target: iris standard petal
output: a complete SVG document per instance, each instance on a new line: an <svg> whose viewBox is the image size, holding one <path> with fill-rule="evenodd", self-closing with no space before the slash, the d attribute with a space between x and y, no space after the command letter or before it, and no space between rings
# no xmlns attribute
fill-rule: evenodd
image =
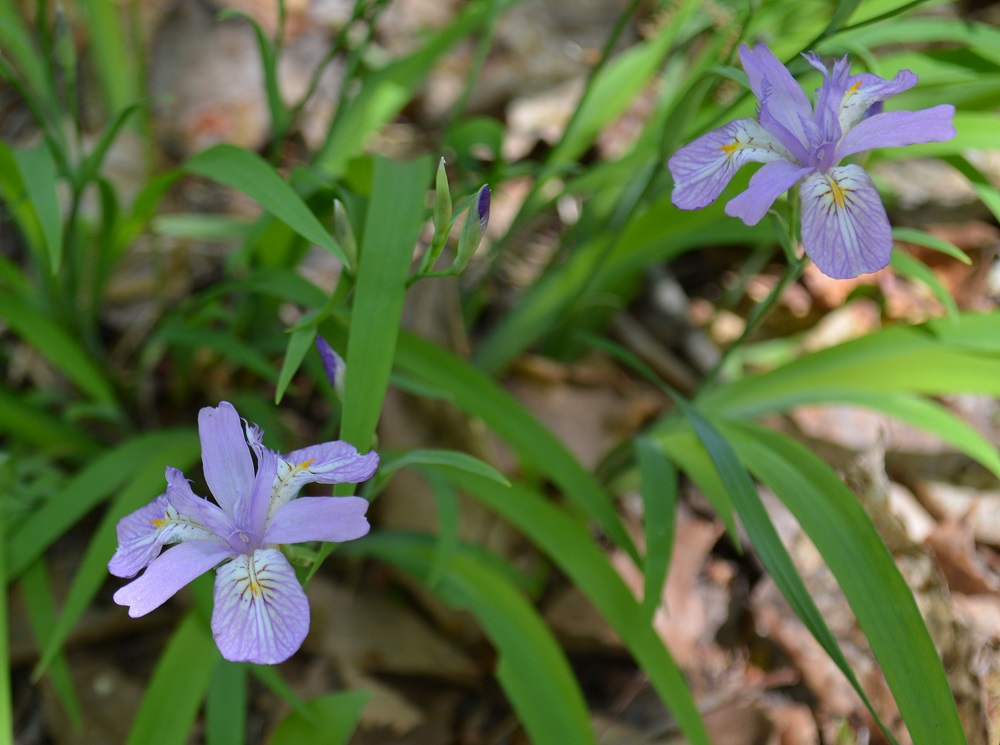
<svg viewBox="0 0 1000 745"><path fill-rule="evenodd" d="M261 548L263 535L267 520L273 511L272 507L275 497L275 493L279 490L281 482L279 467L282 463L280 457L272 450L261 447L258 451L258 465L256 477L249 498L239 508L234 518L241 532L238 538L250 549Z"/></svg>
<svg viewBox="0 0 1000 745"><path fill-rule="evenodd" d="M846 133L860 122L872 106L915 86L919 79L911 70L901 70L890 82L869 72L853 76L848 80L848 86L841 101L839 116L842 132Z"/></svg>
<svg viewBox="0 0 1000 745"><path fill-rule="evenodd" d="M802 120L811 118L813 111L808 98L802 88L777 57L763 43L751 48L742 43L739 54L753 92L762 105L766 103L772 116L800 142L805 143L801 125Z"/></svg>
<svg viewBox="0 0 1000 745"><path fill-rule="evenodd" d="M265 544L297 543L315 541L342 542L362 537L369 532L370 526L365 516L369 503L361 497L301 497L287 503L277 511L268 526L264 539Z"/></svg>
<svg viewBox="0 0 1000 745"><path fill-rule="evenodd" d="M778 197L793 186L801 178L812 170L784 160L778 160L764 165L753 175L746 190L728 202L725 208L726 215L740 218L748 225L756 225L764 216Z"/></svg>
<svg viewBox="0 0 1000 745"><path fill-rule="evenodd" d="M853 278L861 274L880 270L889 263L892 247L890 224L878 193L870 177L859 165L848 165L835 168L826 173L815 173L805 179L800 188L802 200L802 237L804 250L822 272L835 279Z"/></svg>
<svg viewBox="0 0 1000 745"><path fill-rule="evenodd" d="M850 64L846 56L835 61L832 70L825 67L814 52L804 56L812 65L824 73L824 83L816 90L813 120L818 130L818 137L813 143L817 145L826 142L837 142L844 131L840 121L840 115L846 92L850 89Z"/></svg>
<svg viewBox="0 0 1000 745"><path fill-rule="evenodd" d="M231 661L245 661L261 664L281 663L299 649L308 632L310 619L308 600L291 566L280 551L273 549L255 550L252 555L240 555L217 570L214 597L214 608L211 623L214 638L224 658Z"/></svg>
<svg viewBox="0 0 1000 745"><path fill-rule="evenodd" d="M157 557L167 540L156 521L163 517L169 505L165 495L161 495L151 503L120 519L117 525L118 547L108 565L109 571L116 576L130 579Z"/></svg>
<svg viewBox="0 0 1000 745"><path fill-rule="evenodd" d="M860 122L846 135L837 148L838 160L849 155L883 147L898 147L922 143L947 141L957 136L953 121L955 107L947 103L932 108L916 111L894 111L881 113Z"/></svg>
<svg viewBox="0 0 1000 745"><path fill-rule="evenodd" d="M217 408L205 407L199 413L198 419L205 477L212 494L223 510L234 517L239 502L248 499L255 479L254 467L240 418L234 407L227 402L221 402Z"/></svg>
<svg viewBox="0 0 1000 745"><path fill-rule="evenodd" d="M166 497L175 513L167 516L167 521L174 526L174 534L169 542L176 542L186 540L217 540L222 541L235 530L232 518L218 506L209 501L194 494L189 482L180 470L167 467L166 472L168 486Z"/></svg>
<svg viewBox="0 0 1000 745"><path fill-rule="evenodd" d="M152 562L141 576L118 590L112 597L117 604L129 606L129 616L139 617L159 607L184 586L225 559L234 554L229 548L218 543L202 541L189 541L178 545L165 552Z"/></svg>
<svg viewBox="0 0 1000 745"><path fill-rule="evenodd" d="M747 163L754 162L765 163L781 159L792 160L791 156L786 148L754 119L738 119L704 135L680 149L669 159L668 166L675 183L672 198L673 204L681 209L691 210L702 208L714 202L732 179L737 170Z"/></svg>

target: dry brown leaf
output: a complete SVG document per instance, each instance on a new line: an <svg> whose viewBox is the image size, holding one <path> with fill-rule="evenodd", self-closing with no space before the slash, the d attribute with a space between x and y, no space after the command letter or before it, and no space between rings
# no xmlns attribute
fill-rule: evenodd
<svg viewBox="0 0 1000 745"><path fill-rule="evenodd" d="M426 677L470 684L479 678L477 667L447 640L428 625L410 604L394 604L382 595L353 593L317 575L309 585L313 622L308 644L330 659L359 671Z"/></svg>
<svg viewBox="0 0 1000 745"><path fill-rule="evenodd" d="M955 592L971 595L995 592L1000 590L1000 580L976 554L972 533L969 527L961 523L953 521L947 521L937 526L926 538L926 543L932 550L951 590Z"/></svg>

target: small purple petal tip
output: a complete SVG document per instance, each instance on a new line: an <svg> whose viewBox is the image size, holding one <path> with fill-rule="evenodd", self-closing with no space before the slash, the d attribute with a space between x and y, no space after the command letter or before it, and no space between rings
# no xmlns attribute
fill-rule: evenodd
<svg viewBox="0 0 1000 745"><path fill-rule="evenodd" d="M339 396L343 397L344 381L346 370L346 365L343 359L322 336L317 335L315 343L326 373L329 383L335 390Z"/></svg>
<svg viewBox="0 0 1000 745"><path fill-rule="evenodd" d="M491 192L488 185L484 185L480 190L477 199L477 212L480 223L480 235L484 234L488 225L490 213L490 206Z"/></svg>

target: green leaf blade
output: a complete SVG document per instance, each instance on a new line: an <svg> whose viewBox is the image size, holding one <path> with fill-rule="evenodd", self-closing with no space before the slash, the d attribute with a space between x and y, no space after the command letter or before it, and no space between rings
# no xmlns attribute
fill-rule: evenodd
<svg viewBox="0 0 1000 745"><path fill-rule="evenodd" d="M344 263L346 259L340 247L302 200L268 163L253 152L229 144L219 144L190 157L181 168L188 172L197 174L238 190L257 201L262 207L305 239L327 250Z"/></svg>

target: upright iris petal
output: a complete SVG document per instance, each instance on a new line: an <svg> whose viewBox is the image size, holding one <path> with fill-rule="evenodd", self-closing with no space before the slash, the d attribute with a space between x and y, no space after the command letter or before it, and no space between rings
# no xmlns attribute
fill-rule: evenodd
<svg viewBox="0 0 1000 745"><path fill-rule="evenodd" d="M368 534L367 501L357 497L295 497L306 483L355 483L368 479L379 465L376 453L360 455L352 445L339 441L315 445L283 456L263 446L263 432L255 425L242 423L234 407L223 401L218 408L205 408L198 415L206 478L218 505L195 495L180 470L167 468L168 489L148 505L119 520L118 547L108 566L115 576L132 577L145 568L145 573L115 592L115 602L129 607L129 614L136 618L159 607L190 581L216 566L215 608L212 619L213 635L225 659L268 664L284 661L298 649L309 630L309 608L306 595L278 545L308 541L348 541ZM162 552L169 544L181 544Z"/></svg>
<svg viewBox="0 0 1000 745"><path fill-rule="evenodd" d="M919 111L881 112L882 101L915 85L918 77L907 69L899 72L890 82L870 73L851 76L846 56L829 69L812 52L804 57L825 76L823 85L817 90L814 107L785 66L763 44L753 48L742 45L739 53L752 90L760 103L758 119L739 119L707 133L676 152L667 162L675 183L672 200L679 209L700 209L714 202L743 165L753 162L766 164L750 179L749 188L728 202L725 212L751 225L758 224L781 194L799 184L802 201L802 238L804 251L823 273L835 278L849 278L886 267L891 256L892 241L888 217L870 177L857 165L840 166L845 157L875 148L944 141L955 137L953 105L942 105Z"/></svg>

